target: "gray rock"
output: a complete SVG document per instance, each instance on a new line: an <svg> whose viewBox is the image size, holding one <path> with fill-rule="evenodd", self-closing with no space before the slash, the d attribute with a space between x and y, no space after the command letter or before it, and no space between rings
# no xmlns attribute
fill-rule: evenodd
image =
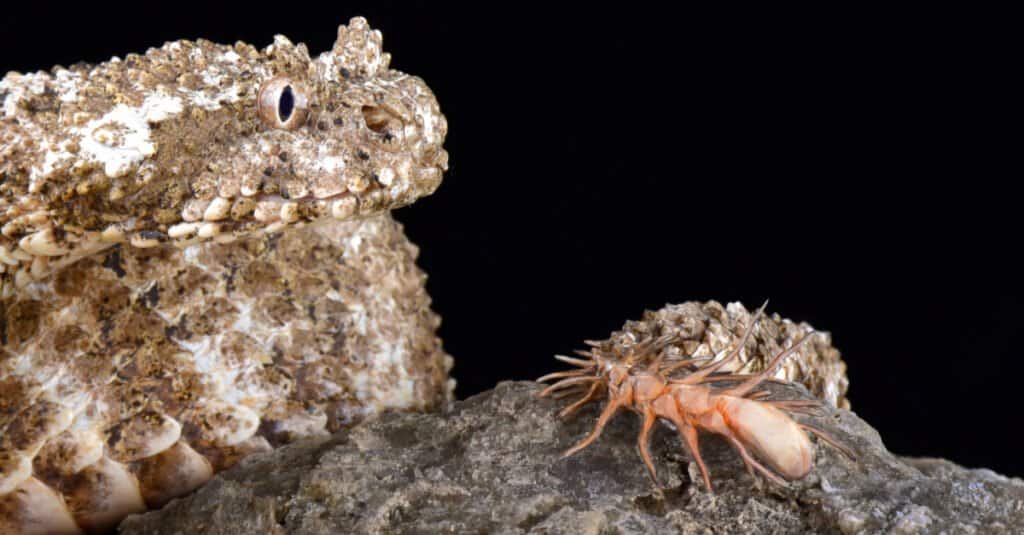
<svg viewBox="0 0 1024 535"><path fill-rule="evenodd" d="M574 534L651 533L995 533L1024 531L1024 482L983 470L968 470L943 460L901 458L888 453L876 432L850 411L825 408L822 417L799 417L823 428L858 454L856 463L816 440L816 467L806 478L783 487L749 476L737 454L718 436L701 435L701 449L711 473L715 494L705 491L697 470L673 433L664 428L656 431L652 448L662 490L654 488L637 453L638 417L625 413L613 419L597 442L568 460L559 455L589 431L600 408L595 403L567 423L555 418L559 402L537 398L538 384L509 382L433 414L388 413L331 437L301 442L246 459L189 496L174 501L162 510L128 518L121 526L122 533L170 534L301 533L567 533ZM780 398L810 397L801 386L768 385Z"/></svg>

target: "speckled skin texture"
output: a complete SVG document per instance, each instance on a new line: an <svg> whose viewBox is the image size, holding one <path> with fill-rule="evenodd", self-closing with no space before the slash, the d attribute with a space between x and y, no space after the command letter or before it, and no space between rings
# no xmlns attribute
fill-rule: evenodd
<svg viewBox="0 0 1024 535"><path fill-rule="evenodd" d="M107 63L24 75L9 73L0 84L0 427L0 534L104 532L128 514L159 506L191 490L242 457L305 436L326 435L386 408L428 410L452 398L451 361L435 334L439 321L424 290L425 275L414 265L417 251L387 212L434 191L448 162L442 144L447 126L432 93L420 79L389 69L379 34L358 17L340 28L335 48L315 58L281 36L262 52L251 46L181 41Z"/></svg>
<svg viewBox="0 0 1024 535"><path fill-rule="evenodd" d="M262 51L244 43L228 46L202 41L180 41L96 66L84 65L25 75L10 72L0 83L0 177L0 277L4 296L81 257L124 241L140 248L171 242L181 245L197 241L228 241L257 231L274 230L331 215L339 219L380 212L406 204L437 189L448 158L441 146L447 127L433 95L421 79L388 69L389 55L380 51L381 33L369 29L363 19L354 19L350 27L342 26L334 49L311 59L304 45L294 45L282 36ZM279 106L267 86L277 78L288 82L291 98ZM267 120L277 112L290 121Z"/></svg>
<svg viewBox="0 0 1024 535"><path fill-rule="evenodd" d="M645 311L641 319L627 321L621 330L613 332L609 338L600 342L596 349L604 356L629 354L629 348L641 342L667 334L677 334L678 340L666 348L666 365L678 359L713 356L730 349L742 336L754 315L740 303L733 303L723 306L716 301L699 302L691 301L680 304L670 304L656 311ZM780 366L774 378L804 384L810 392L833 406L849 409L850 405L846 397L849 382L846 373L846 367L828 332L819 331ZM773 357L792 345L812 329L811 325L790 321L775 313L761 319L744 349L739 356L740 366L727 365L721 370L739 373L755 373L761 371Z"/></svg>

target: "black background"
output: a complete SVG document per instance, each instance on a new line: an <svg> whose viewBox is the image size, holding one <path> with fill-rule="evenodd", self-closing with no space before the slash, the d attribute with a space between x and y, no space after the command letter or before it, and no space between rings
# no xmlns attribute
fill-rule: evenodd
<svg viewBox="0 0 1024 535"><path fill-rule="evenodd" d="M436 310L445 318L441 333L455 359L460 398L479 392L504 379L531 379L559 366L550 356L579 346L583 338L602 338L645 310L692 299L741 300L750 308L771 297L769 310L829 331L848 364L853 408L879 430L888 447L900 454L943 457L1021 477L1024 471L1015 432L1020 423L1023 328L1019 214L1020 120L1011 118L1011 83L1020 67L998 13L785 11L665 12L638 3L555 12L548 6L437 7L429 3L214 5L173 3L114 8L28 6L28 12L5 11L0 22L0 70L30 71L80 61L98 62L181 38L203 37L219 42L246 41L263 47L279 32L319 53L332 45L337 25L360 13L382 32L394 67L423 77L434 90L449 121L450 170L437 194L396 213L418 245Z"/></svg>

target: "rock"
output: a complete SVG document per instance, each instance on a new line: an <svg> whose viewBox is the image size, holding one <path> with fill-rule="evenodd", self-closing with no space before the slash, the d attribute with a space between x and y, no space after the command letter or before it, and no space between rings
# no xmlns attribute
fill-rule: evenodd
<svg viewBox="0 0 1024 535"><path fill-rule="evenodd" d="M627 413L615 417L595 444L566 460L559 455L590 431L600 407L595 402L567 423L554 416L562 403L538 398L539 384L508 381L487 392L453 404L440 413L387 413L329 437L304 441L246 459L189 496L173 501L162 510L130 517L120 527L124 534L347 533L788 533L974 533L1024 531L1024 482L983 470L969 470L943 460L901 458L888 453L876 431L850 411L825 407L821 417L795 417L818 425L857 453L856 463L816 439L816 466L807 477L783 487L749 476L737 454L717 436L701 435L701 449L711 474L715 494L705 491L696 467L669 429L658 428L651 448L663 490L654 488L636 451L639 418ZM802 386L769 384L776 397L811 398Z"/></svg>

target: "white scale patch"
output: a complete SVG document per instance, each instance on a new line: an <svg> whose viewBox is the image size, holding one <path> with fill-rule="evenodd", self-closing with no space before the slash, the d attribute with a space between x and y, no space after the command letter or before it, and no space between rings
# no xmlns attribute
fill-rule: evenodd
<svg viewBox="0 0 1024 535"><path fill-rule="evenodd" d="M135 107L119 104L103 116L88 122L85 126L70 129L71 136L62 143L55 146L45 139L40 142L46 151L42 158L41 165L32 169L30 177L30 190L38 190L42 182L51 176L57 165L69 160L95 161L101 163L107 176L113 178L123 176L145 159L155 153L157 148L151 138L150 124L160 122L179 114L183 109L181 98L158 93L147 96L141 106ZM67 146L77 139L79 143L79 150L77 154L70 153ZM9 97L5 104L5 114L7 105L12 101ZM73 91L69 90L63 96L71 95Z"/></svg>
<svg viewBox="0 0 1024 535"><path fill-rule="evenodd" d="M206 86L213 89L212 91L203 91L203 90L184 92L187 99L194 105L210 111L219 109L226 103L238 102L242 97L242 90L241 86L234 84L221 88L222 81L232 79L231 74L212 66L202 74L203 81Z"/></svg>
<svg viewBox="0 0 1024 535"><path fill-rule="evenodd" d="M156 148L150 137L149 123L160 122L181 112L183 108L179 98L156 93L146 98L140 107L130 107L120 103L101 118L91 121L84 127L74 132L81 136L80 156L103 164L106 175L112 178L125 175L130 169L155 152Z"/></svg>
<svg viewBox="0 0 1024 535"><path fill-rule="evenodd" d="M229 50L221 55L218 59L225 62L232 63L237 63L239 59L241 59L239 55L235 52L233 50Z"/></svg>
<svg viewBox="0 0 1024 535"><path fill-rule="evenodd" d="M254 89L253 84L240 84L236 83L238 79L237 63L242 59L234 50L229 50L215 57L200 74L202 80L206 88L201 90L189 91L181 89L181 93L187 101L196 106L209 111L221 109L225 104L238 102L246 96L246 92ZM270 77L271 73L262 65L252 66L252 72L262 78ZM190 52L193 59L201 58L201 52L197 49Z"/></svg>
<svg viewBox="0 0 1024 535"><path fill-rule="evenodd" d="M10 82L9 86L7 83L3 84L9 88L10 92L3 103L4 113L5 117L12 117L16 115L18 111L18 105L22 99L26 97L28 92L35 95L42 95L45 91L45 82L51 78L47 73L33 73L24 75L16 73L10 73L4 77L3 82Z"/></svg>
<svg viewBox="0 0 1024 535"><path fill-rule="evenodd" d="M216 368L217 363L220 359L219 353L216 349L220 337L204 336L195 341L181 340L182 339L174 340L178 345L192 354L194 364L197 371L208 373Z"/></svg>

